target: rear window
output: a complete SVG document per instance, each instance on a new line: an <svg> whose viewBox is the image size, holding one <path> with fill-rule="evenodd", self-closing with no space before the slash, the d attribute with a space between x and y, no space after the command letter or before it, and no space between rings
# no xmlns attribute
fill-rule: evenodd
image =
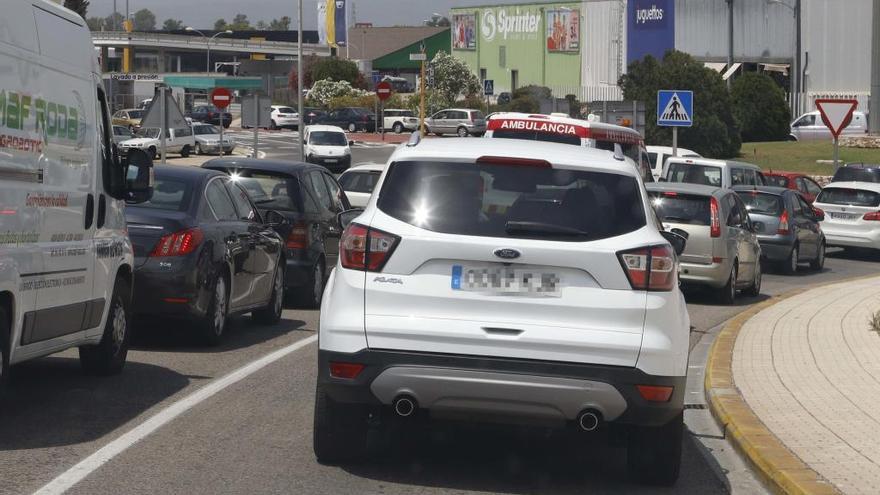
<svg viewBox="0 0 880 495"><path fill-rule="evenodd" d="M379 209L397 219L415 226L436 232L485 237L541 239L559 241L587 241L608 238L632 232L646 225L646 219L637 178L617 174L494 164L419 162L399 162L392 165L384 182L378 202Z"/></svg>
<svg viewBox="0 0 880 495"><path fill-rule="evenodd" d="M540 141L580 146L581 142L580 137L573 135L568 135L542 132L511 130L494 130L492 136L494 138L514 139Z"/></svg>
<svg viewBox="0 0 880 495"><path fill-rule="evenodd" d="M880 194L870 191L860 189L825 187L815 201L826 204L856 206L869 207L875 207L880 206Z"/></svg>
<svg viewBox="0 0 880 495"><path fill-rule="evenodd" d="M749 213L777 216L781 215L784 209L784 205L782 197L774 194L764 193L752 191L746 192L738 192L739 196L745 204L746 208Z"/></svg>
<svg viewBox="0 0 880 495"><path fill-rule="evenodd" d="M687 183L706 185L718 187L722 187L722 170L720 167L681 163L672 163L669 167L667 178L668 182Z"/></svg>
<svg viewBox="0 0 880 495"><path fill-rule="evenodd" d="M470 113L472 121L473 120L478 120L483 119L485 118L484 114L480 111L471 111Z"/></svg>
<svg viewBox="0 0 880 495"><path fill-rule="evenodd" d="M156 177L154 181L154 187L152 196L150 200L136 205L129 205L128 208L142 208L163 210L170 211L186 211L190 202L191 192L192 188L191 184L181 180L167 179Z"/></svg>
<svg viewBox="0 0 880 495"><path fill-rule="evenodd" d="M843 167L840 167L835 173L832 179L832 182L863 182L880 183L880 168Z"/></svg>
<svg viewBox="0 0 880 495"><path fill-rule="evenodd" d="M651 192L651 203L661 221L706 226L710 225L710 197L682 194L671 192Z"/></svg>
<svg viewBox="0 0 880 495"><path fill-rule="evenodd" d="M261 210L274 210L291 212L302 212L302 202L298 180L292 177L255 172L241 172L232 176L233 180L243 187L255 205Z"/></svg>
<svg viewBox="0 0 880 495"><path fill-rule="evenodd" d="M771 176L764 176L765 184L769 186L788 188L790 179L788 177L780 176L775 176L769 175Z"/></svg>
<svg viewBox="0 0 880 495"><path fill-rule="evenodd" d="M139 119L143 117L144 113L144 111L140 110L131 110L133 111L128 111L129 118L135 119Z"/></svg>
<svg viewBox="0 0 880 495"><path fill-rule="evenodd" d="M343 190L348 192L365 193L372 193L378 181L381 176L381 172L369 171L363 172L348 172L342 175L338 181Z"/></svg>
<svg viewBox="0 0 880 495"><path fill-rule="evenodd" d="M279 113L290 114L296 113L296 110L292 109L294 108L286 107L277 108Z"/></svg>

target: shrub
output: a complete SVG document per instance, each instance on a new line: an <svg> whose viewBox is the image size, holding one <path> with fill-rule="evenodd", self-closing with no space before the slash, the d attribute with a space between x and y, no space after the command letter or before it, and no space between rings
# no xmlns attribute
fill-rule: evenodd
<svg viewBox="0 0 880 495"><path fill-rule="evenodd" d="M740 124L742 140L748 142L779 141L784 140L788 137L790 130L790 109L782 89L773 79L766 75L752 72L743 75L734 81L731 92L734 114Z"/></svg>

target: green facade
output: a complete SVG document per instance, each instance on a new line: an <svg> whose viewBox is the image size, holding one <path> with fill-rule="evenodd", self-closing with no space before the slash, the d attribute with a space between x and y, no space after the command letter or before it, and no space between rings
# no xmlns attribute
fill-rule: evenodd
<svg viewBox="0 0 880 495"><path fill-rule="evenodd" d="M411 53L419 53L421 42L417 42L374 60L372 68L377 71L416 70L420 70L420 62L408 60ZM446 30L438 33L423 40L428 60L432 60L439 50L449 51L450 30Z"/></svg>
<svg viewBox="0 0 880 495"><path fill-rule="evenodd" d="M494 80L496 94L501 91L511 91L516 76L516 87L529 85L554 86L581 86L581 45L574 48L568 47L567 51L555 51L548 49L548 14L554 18L562 15L577 16L577 33L578 45L583 42L583 13L580 2L554 2L544 3L457 8L451 10L452 31L450 35L453 56L466 62L475 74L482 76L485 70L485 78ZM461 24L469 25L466 17L459 16L474 15L475 49L456 47L456 35Z"/></svg>

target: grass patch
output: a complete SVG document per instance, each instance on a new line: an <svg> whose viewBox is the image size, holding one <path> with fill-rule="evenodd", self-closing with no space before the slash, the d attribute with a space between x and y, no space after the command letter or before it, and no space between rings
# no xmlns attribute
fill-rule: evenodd
<svg viewBox="0 0 880 495"><path fill-rule="evenodd" d="M741 160L759 165L765 170L800 172L812 175L833 175L833 164L819 164L816 160L831 160L833 156L833 143L824 141L807 141L805 142L781 142L743 143L741 150ZM880 163L880 150L874 149L844 148L840 147L840 158L842 163L851 162L863 162Z"/></svg>

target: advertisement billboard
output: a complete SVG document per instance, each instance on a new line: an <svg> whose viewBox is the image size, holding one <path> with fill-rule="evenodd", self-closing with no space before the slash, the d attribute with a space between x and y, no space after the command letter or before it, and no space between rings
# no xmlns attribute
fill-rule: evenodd
<svg viewBox="0 0 880 495"><path fill-rule="evenodd" d="M318 0L317 4L318 16L318 25L319 43L335 47L346 46L347 42L347 17L346 0Z"/></svg>
<svg viewBox="0 0 880 495"><path fill-rule="evenodd" d="M627 63L643 59L647 54L661 60L668 50L675 49L675 25L674 0L630 0L627 5L628 29Z"/></svg>
<svg viewBox="0 0 880 495"><path fill-rule="evenodd" d="M452 47L456 50L476 50L476 14L459 14L453 15L451 35L452 35Z"/></svg>
<svg viewBox="0 0 880 495"><path fill-rule="evenodd" d="M580 9L546 10L546 38L547 50L553 52L578 52L580 48Z"/></svg>

